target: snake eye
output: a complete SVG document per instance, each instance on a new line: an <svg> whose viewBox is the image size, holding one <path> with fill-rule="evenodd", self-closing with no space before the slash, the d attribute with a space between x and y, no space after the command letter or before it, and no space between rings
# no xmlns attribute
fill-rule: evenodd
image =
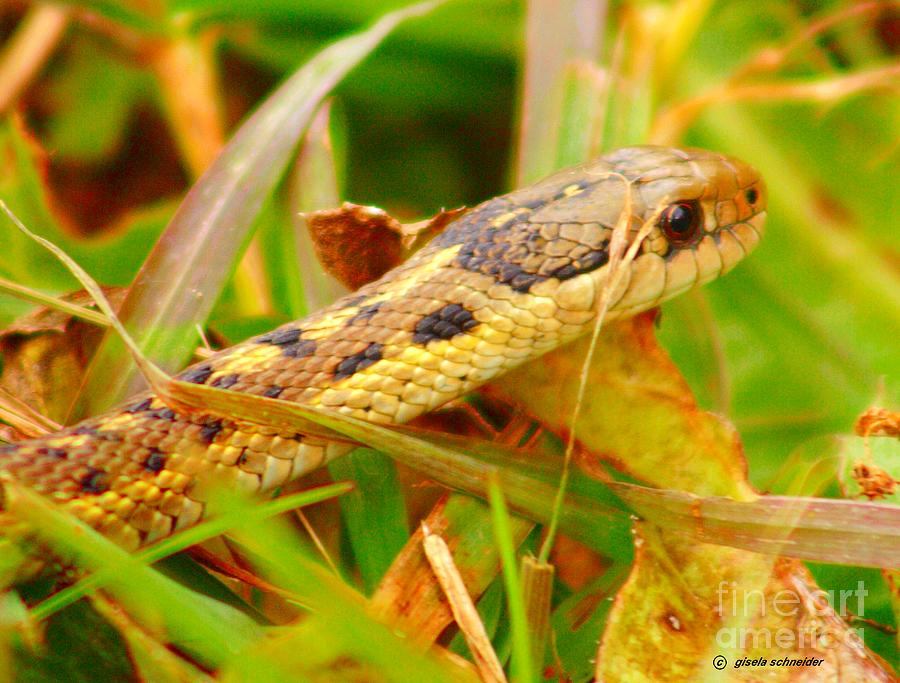
<svg viewBox="0 0 900 683"><path fill-rule="evenodd" d="M674 246L686 245L695 239L701 224L699 206L693 202L678 202L670 205L661 213L658 224L665 236Z"/></svg>

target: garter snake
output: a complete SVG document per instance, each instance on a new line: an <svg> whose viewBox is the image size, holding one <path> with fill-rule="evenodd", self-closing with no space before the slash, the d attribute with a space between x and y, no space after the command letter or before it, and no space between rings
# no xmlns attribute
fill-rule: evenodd
<svg viewBox="0 0 900 683"><path fill-rule="evenodd" d="M405 263L320 312L219 352L178 375L183 380L330 409L380 423L404 423L591 329L599 293L608 275L610 236L630 195L632 237L651 216L656 221L610 303L608 318L630 316L727 272L758 244L765 218L766 188L758 173L742 161L705 151L646 146L621 149L592 162L556 173L529 187L487 201L457 219ZM349 447L305 435L202 415L181 415L148 392L111 411L50 435L0 448L0 473L50 498L127 549L135 550L197 522L205 513L201 479L254 491L271 490L345 452Z"/></svg>

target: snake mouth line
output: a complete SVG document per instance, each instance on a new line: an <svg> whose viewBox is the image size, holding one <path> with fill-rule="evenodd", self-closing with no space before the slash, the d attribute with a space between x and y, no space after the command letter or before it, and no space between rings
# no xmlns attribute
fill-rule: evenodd
<svg viewBox="0 0 900 683"><path fill-rule="evenodd" d="M715 233L706 235L695 245L678 249L664 257L652 252L638 256L632 264L628 284L621 289L622 294L608 312L615 317L632 315L651 308L686 291L707 283L730 271L757 247L763 235L766 213L764 209L743 221L719 228Z"/></svg>

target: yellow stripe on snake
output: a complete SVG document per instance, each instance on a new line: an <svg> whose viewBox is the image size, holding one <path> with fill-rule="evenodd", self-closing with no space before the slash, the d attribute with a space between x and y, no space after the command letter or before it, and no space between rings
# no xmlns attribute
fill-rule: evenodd
<svg viewBox="0 0 900 683"><path fill-rule="evenodd" d="M607 319L632 315L727 272L758 244L765 218L766 187L756 171L738 160L709 152L658 147L635 147L618 150L590 163L561 171L531 186L485 202L450 224L440 235L401 266L322 311L225 350L182 372L179 379L324 408L380 423L403 423L458 397L514 367L535 358L591 329L609 269L609 240L630 192L632 240L645 220L658 216L610 303ZM202 479L259 492L271 490L348 451L347 445L241 422L175 412L151 394L143 394L119 408L48 436L0 448L0 472L53 500L125 548L135 550L197 522L204 514Z"/></svg>

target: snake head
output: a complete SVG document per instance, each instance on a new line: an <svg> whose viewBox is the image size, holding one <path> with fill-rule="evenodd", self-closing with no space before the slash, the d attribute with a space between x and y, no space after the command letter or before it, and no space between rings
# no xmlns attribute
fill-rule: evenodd
<svg viewBox="0 0 900 683"><path fill-rule="evenodd" d="M529 286L529 293L550 296L564 309L586 311L596 308L600 290L609 278L609 247L613 230L625 217L629 228L627 242L632 242L645 225L645 233L636 258L624 270L610 298L608 316L625 317L653 307L670 298L728 272L759 244L766 215L767 195L765 183L754 168L736 159L704 150L641 146L620 149L598 159L557 173L531 187L506 196L522 215L518 228L526 233L527 256L518 262L526 271L551 276ZM507 261L518 257L516 244L503 256ZM516 225L506 229L515 233Z"/></svg>

